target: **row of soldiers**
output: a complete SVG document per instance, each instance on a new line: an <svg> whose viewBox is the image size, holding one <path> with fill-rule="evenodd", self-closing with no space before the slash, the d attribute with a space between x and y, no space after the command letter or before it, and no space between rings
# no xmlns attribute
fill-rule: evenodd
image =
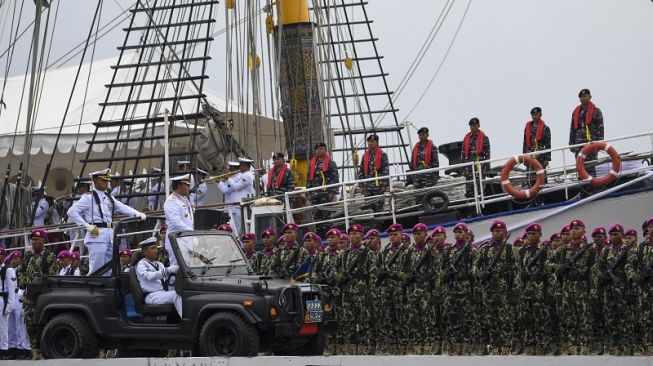
<svg viewBox="0 0 653 366"><path fill-rule="evenodd" d="M305 233L303 247L297 243L298 229L294 224L285 225L279 246L271 228L263 232L264 250L258 253L254 251L255 235L247 234L242 238L245 252L254 270L260 275L282 278L300 279L332 286L337 297L336 316L339 321L339 331L329 339L329 354L539 354L609 354L618 355L653 354L653 217L645 222L646 240L640 244L628 245L624 242L625 229L620 224L593 230L591 242L586 239L584 222L576 219L547 241L542 241L542 226L536 222L527 226L525 238L520 244L511 244L505 222L495 221L490 228L492 239L479 245L473 244L473 235L464 222L454 226L454 243L448 243L446 230L439 226L430 234L425 224L416 224L408 241L400 224L393 224L387 229L389 244L382 248L378 230L365 231L361 225L353 225L347 230L349 246L342 248L342 233L334 227L326 232L327 247L322 249L320 236L312 232Z"/></svg>

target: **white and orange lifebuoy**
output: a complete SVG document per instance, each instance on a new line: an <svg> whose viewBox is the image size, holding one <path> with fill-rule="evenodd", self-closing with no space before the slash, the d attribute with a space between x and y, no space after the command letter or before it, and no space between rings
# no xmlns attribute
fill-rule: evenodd
<svg viewBox="0 0 653 366"><path fill-rule="evenodd" d="M519 200L524 200L532 198L538 195L541 188L545 180L544 169L538 160L528 155L523 155L519 156L515 156L507 161L506 161L501 172L501 183L504 191ZM526 190L517 189L510 183L509 176L513 168L520 163L526 165L536 172L536 180L533 186Z"/></svg>
<svg viewBox="0 0 653 366"><path fill-rule="evenodd" d="M615 148L606 142L598 141L594 141L588 143L581 149L576 158L576 167L579 178L583 181L590 182L595 187L602 187L613 182L618 177L621 170L621 161L618 153ZM599 178L591 177L584 166L586 155L602 150L610 156L612 163L611 169L608 174Z"/></svg>

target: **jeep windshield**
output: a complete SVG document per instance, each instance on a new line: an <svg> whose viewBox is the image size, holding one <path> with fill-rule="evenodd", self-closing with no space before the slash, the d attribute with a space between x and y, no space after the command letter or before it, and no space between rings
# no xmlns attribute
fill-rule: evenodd
<svg viewBox="0 0 653 366"><path fill-rule="evenodd" d="M228 235L219 235L203 234L201 235L184 235L176 238L176 242L182 258L188 268L198 275L203 275L248 274L247 262L244 257L238 245L232 237Z"/></svg>

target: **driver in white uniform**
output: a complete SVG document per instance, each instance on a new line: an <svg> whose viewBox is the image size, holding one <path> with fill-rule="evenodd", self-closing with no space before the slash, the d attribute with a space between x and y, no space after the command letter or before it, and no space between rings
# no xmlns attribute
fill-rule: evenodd
<svg viewBox="0 0 653 366"><path fill-rule="evenodd" d="M176 264L166 267L160 262L156 261L158 252L156 236L145 240L140 243L141 248L144 258L139 261L136 268L136 273L139 284L143 292L145 304L174 304L180 318L183 318L182 314L182 298L176 293L174 289L169 290L166 280L173 274L178 272L179 268Z"/></svg>

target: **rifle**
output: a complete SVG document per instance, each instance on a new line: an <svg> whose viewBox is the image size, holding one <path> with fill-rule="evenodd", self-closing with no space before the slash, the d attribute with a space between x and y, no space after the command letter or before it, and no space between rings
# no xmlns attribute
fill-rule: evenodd
<svg viewBox="0 0 653 366"><path fill-rule="evenodd" d="M357 254L356 258L351 262L347 268L344 278L336 284L339 287L348 285L353 279L352 274L353 272L360 263L367 255L369 251L369 247L365 247L361 252Z"/></svg>
<svg viewBox="0 0 653 366"><path fill-rule="evenodd" d="M457 267L467 251L468 253L471 249L470 243L466 243L464 247L459 251L456 257L452 263L450 264L449 269L446 273L443 279L443 282L446 283L450 282L458 271Z"/></svg>
<svg viewBox="0 0 653 366"><path fill-rule="evenodd" d="M585 244L575 255L571 257L569 261L563 264L564 268L564 274L576 269L575 264L576 262L579 258L589 247L589 246L586 242ZM562 278L559 280L562 281Z"/></svg>
<svg viewBox="0 0 653 366"><path fill-rule="evenodd" d="M531 270L533 266L537 263L540 257L546 253L547 249L548 248L544 247L540 249L536 255L532 257L526 265L525 270L529 278L532 274Z"/></svg>
<svg viewBox="0 0 653 366"><path fill-rule="evenodd" d="M376 286L380 286L389 275L391 271L390 269L394 264L394 263L398 258L402 251L406 248L404 245L400 245L400 247L393 255L389 260L387 264L378 270L377 277Z"/></svg>
<svg viewBox="0 0 653 366"><path fill-rule="evenodd" d="M286 262L282 268L282 274L281 272L282 277L287 278L289 269L292 263L296 261L299 255L299 253L302 248L299 245L293 252Z"/></svg>
<svg viewBox="0 0 653 366"><path fill-rule="evenodd" d="M489 264L485 269L488 274L487 278L482 281L482 283L484 287L488 287L489 285L489 280L491 277L494 270L503 251L507 246L507 242L511 236L510 232L505 239L502 242L498 251L494 256Z"/></svg>
<svg viewBox="0 0 653 366"><path fill-rule="evenodd" d="M629 251L627 246L623 245L622 249L623 251L617 259L613 264L613 265L607 268L606 272L603 272L608 275L610 280L614 279L615 277L614 271L620 267L626 259L627 256Z"/></svg>
<svg viewBox="0 0 653 366"><path fill-rule="evenodd" d="M411 285L415 282L420 274L422 268L426 262L432 255L433 248L429 246L423 256L412 271L408 279L404 281L404 282L401 286L402 290L405 290Z"/></svg>

